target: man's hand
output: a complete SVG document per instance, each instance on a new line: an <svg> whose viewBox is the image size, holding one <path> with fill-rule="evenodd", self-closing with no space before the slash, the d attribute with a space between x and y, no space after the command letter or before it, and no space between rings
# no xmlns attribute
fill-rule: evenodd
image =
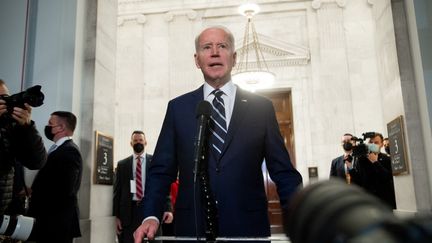
<svg viewBox="0 0 432 243"><path fill-rule="evenodd" d="M150 240L153 240L158 229L159 225L158 221L154 219L147 219L136 229L134 233L134 237L135 243L142 243L142 242L145 236L146 237Z"/></svg>
<svg viewBox="0 0 432 243"><path fill-rule="evenodd" d="M116 223L116 231L117 235L120 235L122 232L122 226L121 221L120 219L116 217L115 219Z"/></svg>
<svg viewBox="0 0 432 243"><path fill-rule="evenodd" d="M20 125L29 125L31 122L31 110L32 110L31 106L26 103L25 104L25 109L23 109L18 107L14 107L13 111L12 116Z"/></svg>
<svg viewBox="0 0 432 243"><path fill-rule="evenodd" d="M166 211L168 212L164 212L162 221L164 222L162 223L171 224L173 221L173 216L172 212Z"/></svg>
<svg viewBox="0 0 432 243"><path fill-rule="evenodd" d="M374 163L378 161L378 153L370 152L372 153L369 153L367 157L368 157L369 161L372 163Z"/></svg>

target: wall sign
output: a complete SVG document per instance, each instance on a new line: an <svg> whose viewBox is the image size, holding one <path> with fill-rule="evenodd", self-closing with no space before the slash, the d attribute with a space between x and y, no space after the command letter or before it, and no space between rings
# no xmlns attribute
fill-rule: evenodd
<svg viewBox="0 0 432 243"><path fill-rule="evenodd" d="M318 181L318 167L308 167L308 173L309 179L309 183L313 183Z"/></svg>
<svg viewBox="0 0 432 243"><path fill-rule="evenodd" d="M393 175L398 174L405 172L408 172L408 169L406 153L406 146L404 132L403 120L403 116L399 116L387 124L387 129L389 141L390 148L390 152L392 164L392 169Z"/></svg>
<svg viewBox="0 0 432 243"><path fill-rule="evenodd" d="M95 162L95 184L102 184L113 185L113 137L108 136L96 131L95 136L96 145L95 147L96 153Z"/></svg>

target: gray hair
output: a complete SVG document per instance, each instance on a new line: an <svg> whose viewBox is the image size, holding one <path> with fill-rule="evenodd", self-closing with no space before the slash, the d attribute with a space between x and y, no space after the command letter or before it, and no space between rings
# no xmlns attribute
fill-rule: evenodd
<svg viewBox="0 0 432 243"><path fill-rule="evenodd" d="M198 34L195 39L195 49L197 53L199 49L199 41L201 36L203 32L209 29L218 29L222 30L226 33L228 37L228 41L233 52L234 50L235 52L235 41L234 37L232 33L229 29L224 26L220 25L215 25L217 26L212 26L205 29Z"/></svg>

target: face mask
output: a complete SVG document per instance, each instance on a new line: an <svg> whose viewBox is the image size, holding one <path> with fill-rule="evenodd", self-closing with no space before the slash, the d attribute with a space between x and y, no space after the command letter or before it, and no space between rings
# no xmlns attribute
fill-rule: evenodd
<svg viewBox="0 0 432 243"><path fill-rule="evenodd" d="M134 152L138 154L142 152L144 149L144 145L140 143L137 143L133 145Z"/></svg>
<svg viewBox="0 0 432 243"><path fill-rule="evenodd" d="M45 125L44 133L47 138L52 141L53 141L54 135L52 132L52 127L47 125L46 127Z"/></svg>
<svg viewBox="0 0 432 243"><path fill-rule="evenodd" d="M387 146L385 148L386 153L390 155L390 148L391 147Z"/></svg>
<svg viewBox="0 0 432 243"><path fill-rule="evenodd" d="M352 150L353 146L352 143L348 142L346 142L343 144L343 148L345 151L349 151Z"/></svg>

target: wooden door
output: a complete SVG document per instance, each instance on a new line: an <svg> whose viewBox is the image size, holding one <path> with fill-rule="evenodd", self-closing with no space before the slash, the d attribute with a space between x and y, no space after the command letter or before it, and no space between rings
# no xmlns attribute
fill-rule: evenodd
<svg viewBox="0 0 432 243"><path fill-rule="evenodd" d="M281 134L284 140L285 145L290 155L291 161L295 167L296 164L295 157L294 141L293 118L292 106L291 91L286 91L282 92L265 92L259 93L268 98L272 101L276 113L276 117L278 122ZM264 163L263 168L263 172L268 202L268 210L272 233L283 233L282 218L282 211L280 207L279 198L277 192L276 187L273 181L272 182Z"/></svg>

